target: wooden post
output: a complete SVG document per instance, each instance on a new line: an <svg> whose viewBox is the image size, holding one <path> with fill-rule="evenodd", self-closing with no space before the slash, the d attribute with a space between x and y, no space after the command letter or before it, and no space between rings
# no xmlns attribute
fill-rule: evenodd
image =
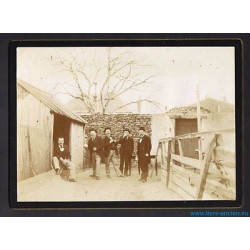
<svg viewBox="0 0 250 250"><path fill-rule="evenodd" d="M170 168L171 152L171 147L172 141L170 140L168 141L168 145L167 160L167 169L166 184L167 188L169 188L170 174Z"/></svg>
<svg viewBox="0 0 250 250"><path fill-rule="evenodd" d="M55 114L51 113L51 125L50 130L51 128L51 132L50 136L51 134L50 143L51 143L50 147L50 151L51 165L51 169L54 169L53 163L53 159L51 158L53 158L54 146L54 139L53 141L54 137L53 139L54 135L54 115Z"/></svg>
<svg viewBox="0 0 250 250"><path fill-rule="evenodd" d="M197 122L198 132L202 131L201 130L201 122L200 107L200 95L199 86L197 83L197 91L196 89L197 97Z"/></svg>
<svg viewBox="0 0 250 250"><path fill-rule="evenodd" d="M199 184L198 184L196 197L199 201L200 200L202 199L205 188L208 172L211 160L212 160L212 155L214 147L215 149L216 135L210 143L208 147L207 152L206 152L204 161L202 171L201 169L201 174Z"/></svg>
<svg viewBox="0 0 250 250"><path fill-rule="evenodd" d="M164 165L164 154L163 149L164 151L163 146L163 142L161 142L161 165Z"/></svg>
<svg viewBox="0 0 250 250"><path fill-rule="evenodd" d="M159 145L157 151L157 152L155 160L155 165L154 167L155 171L157 177L158 175L158 162L157 161L158 155Z"/></svg>
<svg viewBox="0 0 250 250"><path fill-rule="evenodd" d="M160 144L159 142L157 149L155 157L155 166L152 167L152 172L151 170L150 178L154 177L153 176L154 170L156 174L156 177L158 175L157 162L158 155L160 146Z"/></svg>
<svg viewBox="0 0 250 250"><path fill-rule="evenodd" d="M163 148L163 157L164 161L163 159L163 163L165 166L166 158L166 143L168 142L164 141L162 144Z"/></svg>
<svg viewBox="0 0 250 250"><path fill-rule="evenodd" d="M182 159L183 159L183 155L184 157L183 152L181 141L181 140L177 140L178 142L179 152ZM184 168L185 167L183 163L181 163L181 166Z"/></svg>
<svg viewBox="0 0 250 250"><path fill-rule="evenodd" d="M201 131L201 120L200 103L200 95L199 84L197 84L197 88L196 92L197 96L197 123L198 133L202 132ZM200 165L201 167L202 161L202 142L201 137L198 137L198 152Z"/></svg>

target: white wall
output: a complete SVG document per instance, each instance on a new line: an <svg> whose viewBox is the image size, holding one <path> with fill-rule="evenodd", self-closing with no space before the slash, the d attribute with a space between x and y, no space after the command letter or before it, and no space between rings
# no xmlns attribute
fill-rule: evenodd
<svg viewBox="0 0 250 250"><path fill-rule="evenodd" d="M168 115L166 114L156 114L152 115L152 124L151 122L152 130L152 147L151 154L155 156L158 144L158 140L160 139L169 137L173 137L175 133L175 121L174 119L170 119Z"/></svg>
<svg viewBox="0 0 250 250"><path fill-rule="evenodd" d="M207 118L202 120L201 131L203 132L219 130L234 129L235 129L235 113L214 113L208 115ZM224 149L227 151L235 153L235 132L224 132L222 133L223 145ZM203 151L205 150L209 141L210 139L211 141L211 136L204 136L203 145Z"/></svg>

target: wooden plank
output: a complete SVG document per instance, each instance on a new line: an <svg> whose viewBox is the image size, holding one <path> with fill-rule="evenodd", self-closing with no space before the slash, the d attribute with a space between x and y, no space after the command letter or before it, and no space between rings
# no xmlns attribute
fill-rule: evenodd
<svg viewBox="0 0 250 250"><path fill-rule="evenodd" d="M84 142L83 133L83 129L82 125L76 123L72 121L70 127L70 150L72 158L72 162L75 164L77 172L79 172L82 168L83 170L83 156L84 150L83 152Z"/></svg>
<svg viewBox="0 0 250 250"><path fill-rule="evenodd" d="M173 137L159 139L159 142L167 141L171 140L188 139L192 138L196 138L200 137L204 135L213 135L225 133L230 133L235 132L235 130L233 127L232 129L218 130L211 131L199 132L190 133L177 136Z"/></svg>
<svg viewBox="0 0 250 250"><path fill-rule="evenodd" d="M166 158L166 152L167 154L166 147L166 142L164 142L162 143L163 151L163 164L167 163L165 162Z"/></svg>
<svg viewBox="0 0 250 250"><path fill-rule="evenodd" d="M181 140L177 140L179 149L180 156L183 157L184 157L182 145ZM185 164L181 163L181 166L184 167L184 165Z"/></svg>
<svg viewBox="0 0 250 250"><path fill-rule="evenodd" d="M164 153L163 142L160 143L161 147L161 165L164 165L164 161L165 161L164 157Z"/></svg>
<svg viewBox="0 0 250 250"><path fill-rule="evenodd" d="M172 159L177 161L186 165L191 166L195 168L199 169L201 168L199 162L199 160L191 158L178 155L172 153L171 156Z"/></svg>
<svg viewBox="0 0 250 250"><path fill-rule="evenodd" d="M202 162L202 138L200 137L198 137L198 148L199 160L201 164Z"/></svg>
<svg viewBox="0 0 250 250"><path fill-rule="evenodd" d="M202 198L206 183L206 181L210 164L211 160L212 160L212 156L213 150L215 146L216 138L216 136L215 136L208 146L208 148L206 152L205 158L202 169L200 180L199 185L198 183L196 198L199 200L203 199Z"/></svg>
<svg viewBox="0 0 250 250"><path fill-rule="evenodd" d="M210 179L207 179L206 185L206 189L210 189L216 193L217 193L219 197L221 195L229 199L230 200L234 200L236 196L236 192L234 188L230 187L226 188L225 186L218 182Z"/></svg>
<svg viewBox="0 0 250 250"><path fill-rule="evenodd" d="M165 184L166 186L166 181L167 171L165 169L161 168L161 182Z"/></svg>
<svg viewBox="0 0 250 250"><path fill-rule="evenodd" d="M167 173L166 184L167 188L169 187L170 173L170 168L171 152L171 143L173 142L169 141L168 144L167 160Z"/></svg>
<svg viewBox="0 0 250 250"><path fill-rule="evenodd" d="M182 167L178 166L174 164L171 164L172 171L176 172L189 180L189 182L191 185L195 185L197 186L200 175L196 173L191 170L187 169L185 169Z"/></svg>
<svg viewBox="0 0 250 250"><path fill-rule="evenodd" d="M54 149L54 143L53 139L54 131L54 114L51 114L51 123L50 127L51 131L50 137L51 135L50 141L50 145L51 143L50 148L51 164L51 169L53 169L53 161L52 161Z"/></svg>
<svg viewBox="0 0 250 250"><path fill-rule="evenodd" d="M207 189L205 189L203 195L203 201L208 200L220 200L213 192L209 192L211 191Z"/></svg>
<svg viewBox="0 0 250 250"><path fill-rule="evenodd" d="M198 132L202 131L201 130L201 118L200 103L200 95L199 84L197 84L196 89L197 87L196 91L197 101L197 122Z"/></svg>
<svg viewBox="0 0 250 250"><path fill-rule="evenodd" d="M195 199L196 189L197 188L193 186L189 183L187 178L185 178L181 175L175 172L175 174L173 171L171 178L173 183L174 183L184 190L187 193L193 198L191 199Z"/></svg>
<svg viewBox="0 0 250 250"><path fill-rule="evenodd" d="M175 183L172 180L171 183L170 189L174 191L176 193L182 197L182 200L195 200L195 197L194 197L187 192Z"/></svg>

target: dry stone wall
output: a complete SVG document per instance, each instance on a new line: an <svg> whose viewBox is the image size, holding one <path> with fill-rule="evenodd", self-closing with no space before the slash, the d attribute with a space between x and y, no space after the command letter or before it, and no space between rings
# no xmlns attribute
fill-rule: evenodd
<svg viewBox="0 0 250 250"><path fill-rule="evenodd" d="M134 139L135 145L135 150L137 147L137 142L139 137L138 130L140 126L146 127L145 128L146 132L151 138L152 131L151 127L152 115L148 114L96 114L92 115L82 115L82 116L88 123L86 126L86 135L89 136L89 129L91 128L95 128L100 136L104 136L104 130L106 127L110 127L112 131L112 135L117 139L118 139L122 136L124 128L128 128L130 130L132 138Z"/></svg>

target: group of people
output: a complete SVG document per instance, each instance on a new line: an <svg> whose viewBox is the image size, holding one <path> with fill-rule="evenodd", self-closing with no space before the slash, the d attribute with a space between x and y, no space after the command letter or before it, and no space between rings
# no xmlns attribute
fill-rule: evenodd
<svg viewBox="0 0 250 250"><path fill-rule="evenodd" d="M104 129L105 136L103 138L97 134L97 130L93 128L89 129L90 136L89 140L84 146L86 150L89 150L90 154L90 159L93 172L90 176L96 179L96 180L100 180L100 170L101 160L103 156L105 159L105 167L107 178L111 178L110 173L110 163L112 163L117 176L119 177L130 176L131 174L131 164L132 158L134 151L134 141L130 133L130 129L124 129L122 137L117 141L112 135L110 126ZM145 129L144 127L140 127L138 132L139 136L136 159L138 162L138 167L141 172L141 178L138 180L146 183L148 175L148 166L150 161L151 141L150 137L146 135ZM75 182L75 167L71 160L70 153L68 147L64 143L64 138L58 138L58 144L54 151L53 163L56 173L59 174L60 166L65 167L69 170L69 181ZM118 145L120 145L120 149L118 151ZM119 162L119 156L120 158L120 165Z"/></svg>

